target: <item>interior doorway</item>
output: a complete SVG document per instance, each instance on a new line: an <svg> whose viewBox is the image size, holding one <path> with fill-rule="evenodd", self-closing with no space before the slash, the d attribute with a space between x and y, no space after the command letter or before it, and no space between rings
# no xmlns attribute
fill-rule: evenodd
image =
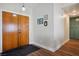
<svg viewBox="0 0 79 59"><path fill-rule="evenodd" d="M79 16L74 16L76 17L70 17L69 20L70 18L69 23L69 35L70 37L68 38L73 39L79 39Z"/></svg>
<svg viewBox="0 0 79 59"><path fill-rule="evenodd" d="M30 44L29 43L29 17L27 16L16 14L10 12L4 11L2 13L2 20L3 26L3 30L2 35L3 33L3 40L2 38L3 44L3 52L16 48L26 45Z"/></svg>
<svg viewBox="0 0 79 59"><path fill-rule="evenodd" d="M67 15L64 19L64 38L69 40L72 39L79 39L79 16L71 16Z"/></svg>

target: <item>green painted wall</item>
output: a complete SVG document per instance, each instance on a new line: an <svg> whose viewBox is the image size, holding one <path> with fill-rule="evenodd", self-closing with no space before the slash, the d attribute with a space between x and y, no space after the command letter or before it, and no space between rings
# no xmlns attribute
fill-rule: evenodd
<svg viewBox="0 0 79 59"><path fill-rule="evenodd" d="M75 17L70 17L70 38L73 39L79 39L79 21L76 21L77 18L79 18L79 16Z"/></svg>

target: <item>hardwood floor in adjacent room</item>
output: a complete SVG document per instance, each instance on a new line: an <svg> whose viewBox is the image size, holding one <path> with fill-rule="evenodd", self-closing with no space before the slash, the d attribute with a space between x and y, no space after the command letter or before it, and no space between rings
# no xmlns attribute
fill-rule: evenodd
<svg viewBox="0 0 79 59"><path fill-rule="evenodd" d="M58 50L56 52L52 52L42 48L38 50L27 55L28 56L79 56L79 40L77 39L78 40L74 39L69 40L64 46L63 46Z"/></svg>

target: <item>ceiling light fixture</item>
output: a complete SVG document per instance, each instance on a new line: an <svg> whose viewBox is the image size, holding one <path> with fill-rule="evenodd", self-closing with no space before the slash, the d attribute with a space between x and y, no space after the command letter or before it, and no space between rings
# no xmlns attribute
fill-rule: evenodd
<svg viewBox="0 0 79 59"><path fill-rule="evenodd" d="M22 11L25 11L26 9L24 5L24 2L22 6Z"/></svg>
<svg viewBox="0 0 79 59"><path fill-rule="evenodd" d="M15 12L14 14L13 12L13 16L16 16Z"/></svg>
<svg viewBox="0 0 79 59"><path fill-rule="evenodd" d="M77 11L75 10L73 10L71 14L74 16L77 15Z"/></svg>
<svg viewBox="0 0 79 59"><path fill-rule="evenodd" d="M76 10L73 10L72 13L76 13Z"/></svg>
<svg viewBox="0 0 79 59"><path fill-rule="evenodd" d="M79 18L77 18L76 21L79 21Z"/></svg>
<svg viewBox="0 0 79 59"><path fill-rule="evenodd" d="M73 17L74 16L78 15L76 13L72 13Z"/></svg>
<svg viewBox="0 0 79 59"><path fill-rule="evenodd" d="M65 14L63 16L64 18L68 16L69 15Z"/></svg>

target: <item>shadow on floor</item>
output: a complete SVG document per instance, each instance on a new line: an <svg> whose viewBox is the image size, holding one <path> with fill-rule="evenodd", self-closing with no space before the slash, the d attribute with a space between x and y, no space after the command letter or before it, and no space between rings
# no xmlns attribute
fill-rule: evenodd
<svg viewBox="0 0 79 59"><path fill-rule="evenodd" d="M25 56L31 53L40 49L39 47L32 45L25 45L27 46L23 46L19 48L18 48L5 52L2 53L1 56Z"/></svg>

